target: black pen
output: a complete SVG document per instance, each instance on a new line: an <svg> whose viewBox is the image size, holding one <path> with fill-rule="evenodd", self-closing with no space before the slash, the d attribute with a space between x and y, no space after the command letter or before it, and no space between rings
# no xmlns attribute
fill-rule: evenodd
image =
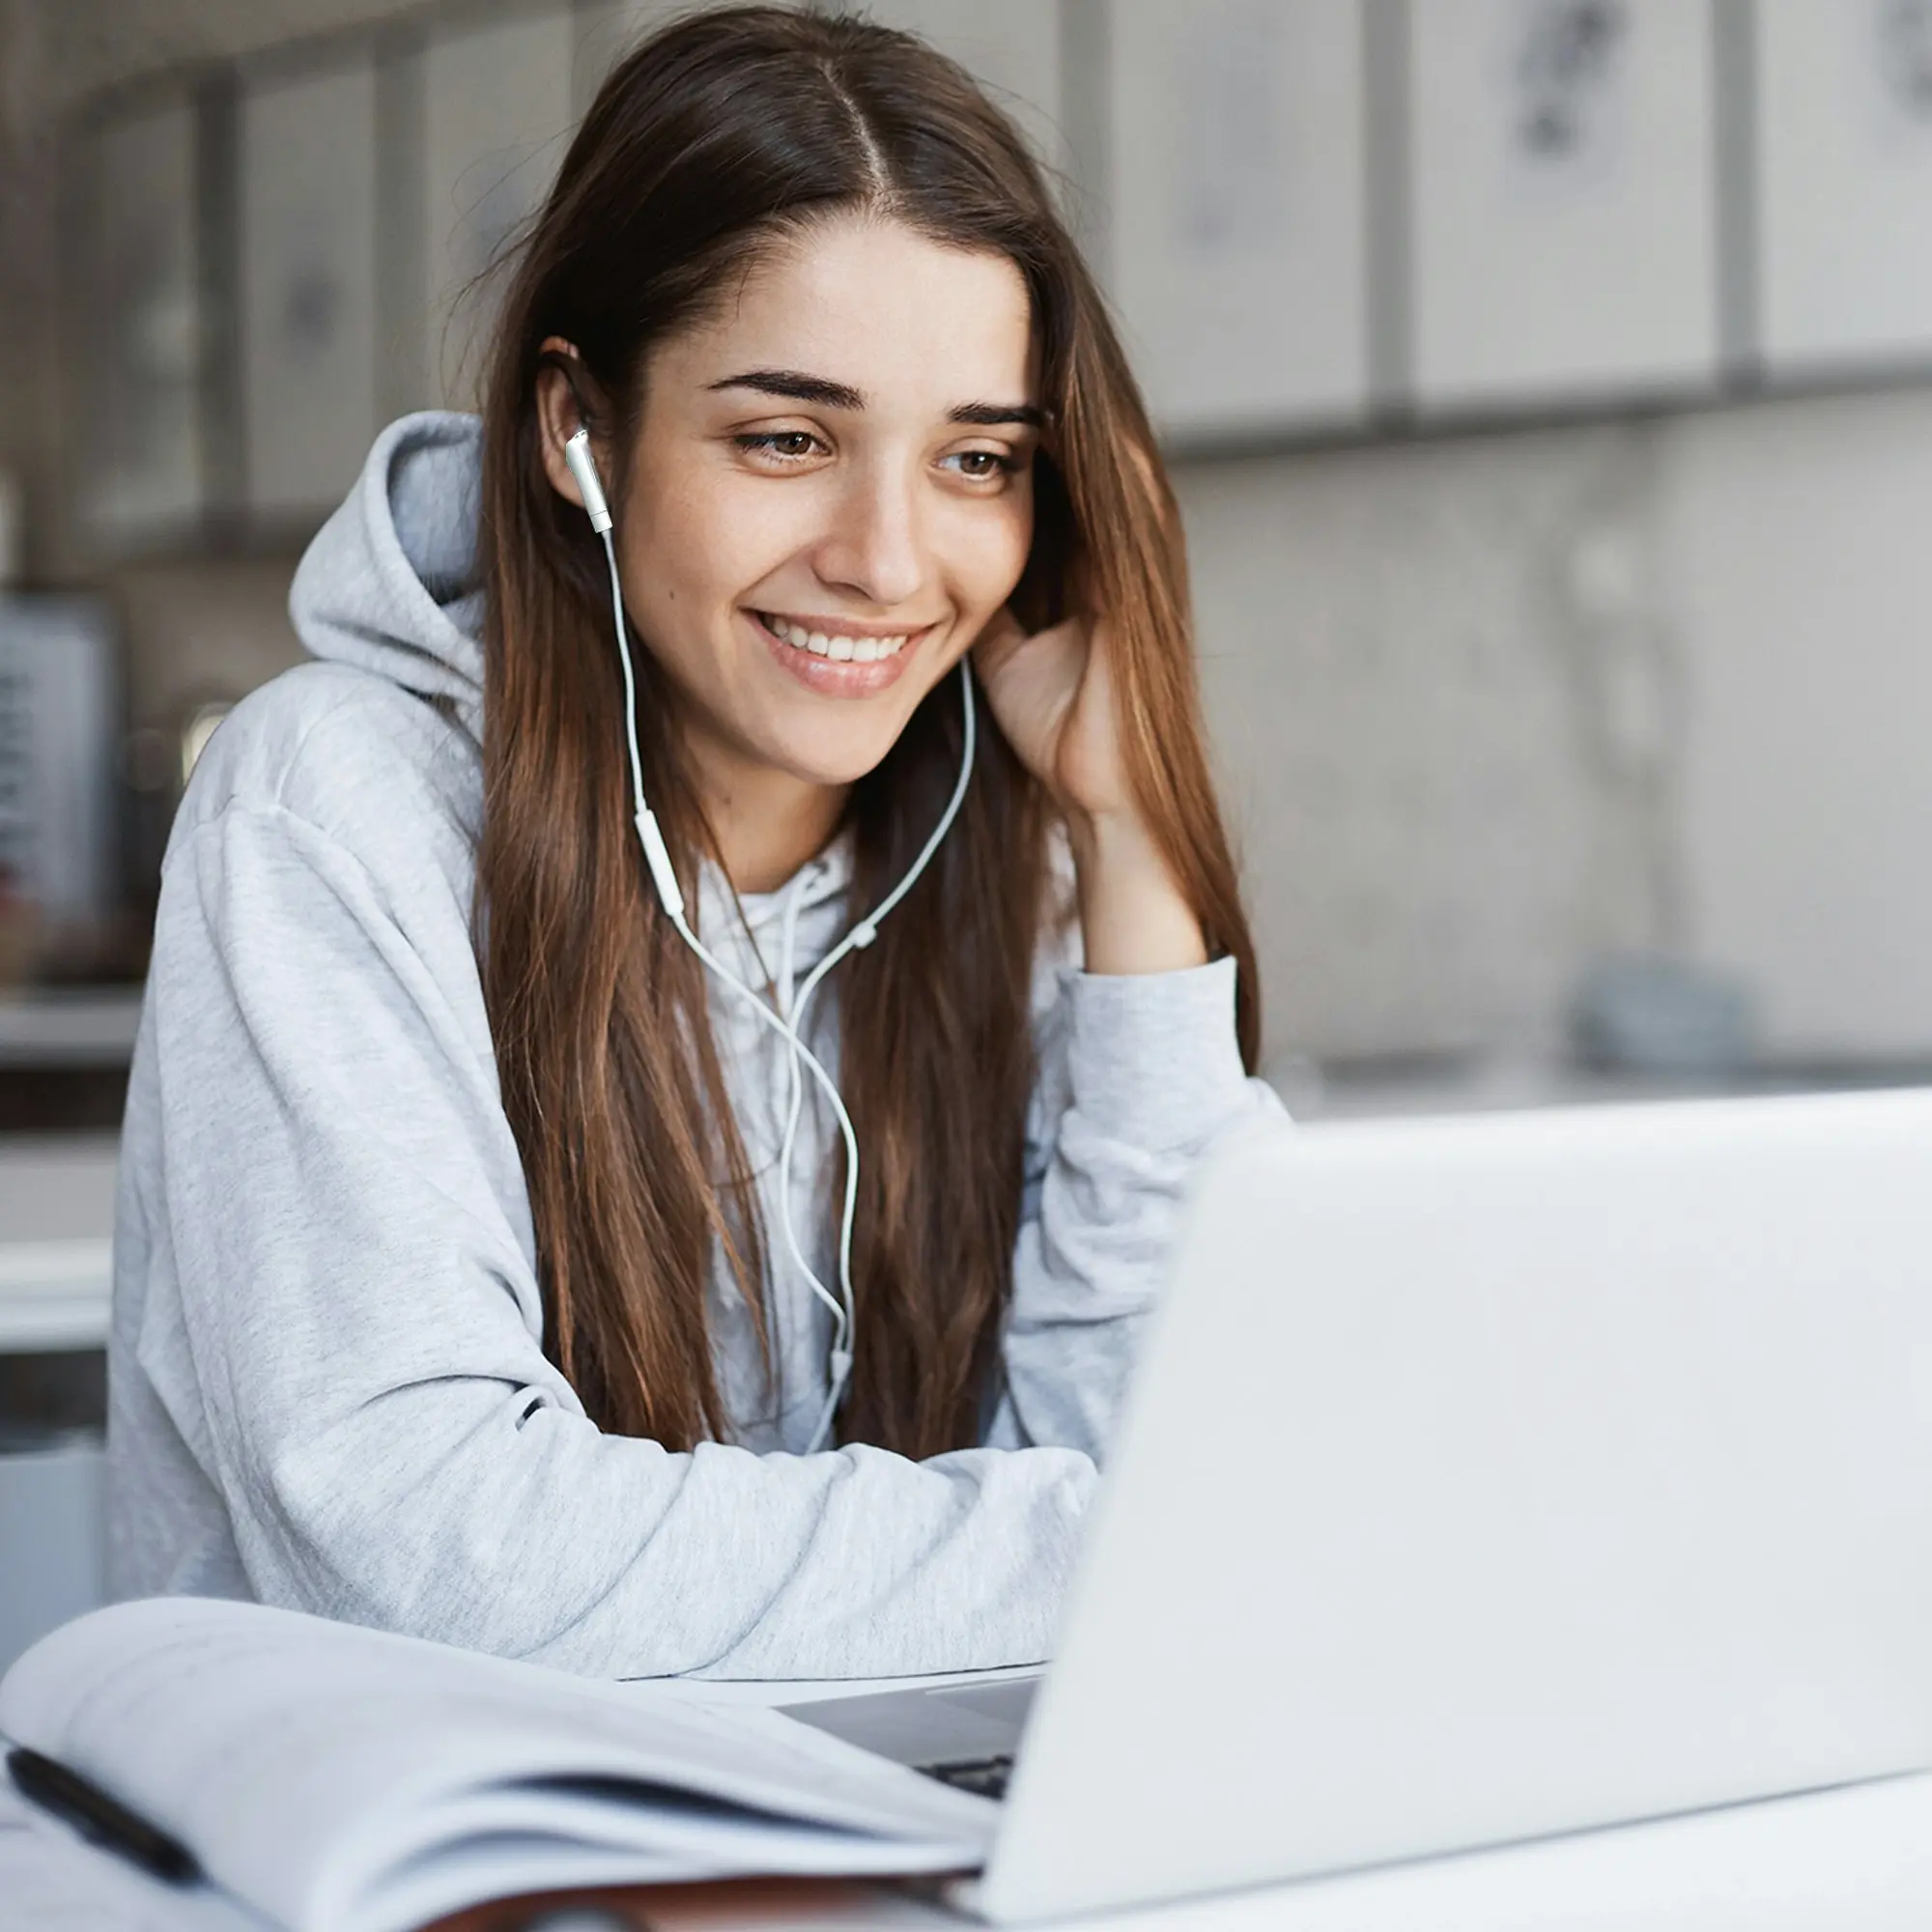
<svg viewBox="0 0 1932 1932"><path fill-rule="evenodd" d="M7 1751L6 1765L14 1782L27 1800L76 1829L88 1841L127 1859L156 1878L180 1887L199 1882L204 1875L197 1860L185 1845L136 1814L89 1780L51 1758L23 1747Z"/></svg>

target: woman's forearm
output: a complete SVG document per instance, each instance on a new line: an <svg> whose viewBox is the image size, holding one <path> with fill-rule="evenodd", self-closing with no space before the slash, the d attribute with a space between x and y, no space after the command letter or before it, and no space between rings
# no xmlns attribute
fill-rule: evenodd
<svg viewBox="0 0 1932 1932"><path fill-rule="evenodd" d="M1208 952L1199 922L1181 895L1163 857L1137 816L1088 816L1069 826L1087 972L1103 975L1142 975L1180 970L1207 964Z"/></svg>

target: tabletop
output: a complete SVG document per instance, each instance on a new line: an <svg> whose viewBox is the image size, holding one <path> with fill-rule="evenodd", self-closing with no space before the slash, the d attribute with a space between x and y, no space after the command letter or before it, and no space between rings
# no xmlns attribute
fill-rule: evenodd
<svg viewBox="0 0 1932 1932"><path fill-rule="evenodd" d="M1077 1920L1077 1932L1918 1932L1932 1921L1932 1775L1905 1777L1276 1888L1184 1901ZM37 1816L0 1782L0 1901L26 1918L0 1918L7 1925L85 1925L93 1932L244 1932L262 1925L212 1894L171 1894ZM931 1899L869 1885L774 1881L582 1894L573 1903L603 1902L653 1932L925 1932L973 1922ZM525 1932L540 1902L526 1897L445 1918L427 1932Z"/></svg>

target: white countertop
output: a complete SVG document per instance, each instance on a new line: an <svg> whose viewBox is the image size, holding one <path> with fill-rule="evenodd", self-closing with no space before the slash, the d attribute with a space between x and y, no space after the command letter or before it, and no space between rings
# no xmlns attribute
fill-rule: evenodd
<svg viewBox="0 0 1932 1932"><path fill-rule="evenodd" d="M126 1067L130 1062L141 1011L142 990L139 986L48 988L0 995L0 1067Z"/></svg>
<svg viewBox="0 0 1932 1932"><path fill-rule="evenodd" d="M1072 1932L1919 1932L1932 1908L1932 1777L1902 1778L1342 1875L1052 1922ZM12 1923L85 1925L97 1932L244 1932L263 1923L210 1888L163 1889L123 1861L99 1855L0 1780L0 1896L15 1900ZM638 1894L651 1924L675 1932L970 1932L974 1922L903 1890L819 1880L787 1886L687 1888Z"/></svg>
<svg viewBox="0 0 1932 1932"><path fill-rule="evenodd" d="M0 1137L0 1352L33 1352L103 1347L107 1330L118 1141L114 1134Z"/></svg>

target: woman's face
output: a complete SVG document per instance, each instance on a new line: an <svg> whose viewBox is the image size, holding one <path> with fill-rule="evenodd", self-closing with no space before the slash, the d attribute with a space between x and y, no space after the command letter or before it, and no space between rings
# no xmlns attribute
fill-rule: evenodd
<svg viewBox="0 0 1932 1932"><path fill-rule="evenodd" d="M810 228L753 269L713 317L665 342L650 357L616 533L628 608L639 634L686 696L695 752L714 781L753 768L819 785L846 785L881 761L924 696L953 667L1015 587L1030 551L1034 509L1032 465L1040 423L1028 296L1019 271L1004 257L947 248L891 220L851 215Z"/></svg>

